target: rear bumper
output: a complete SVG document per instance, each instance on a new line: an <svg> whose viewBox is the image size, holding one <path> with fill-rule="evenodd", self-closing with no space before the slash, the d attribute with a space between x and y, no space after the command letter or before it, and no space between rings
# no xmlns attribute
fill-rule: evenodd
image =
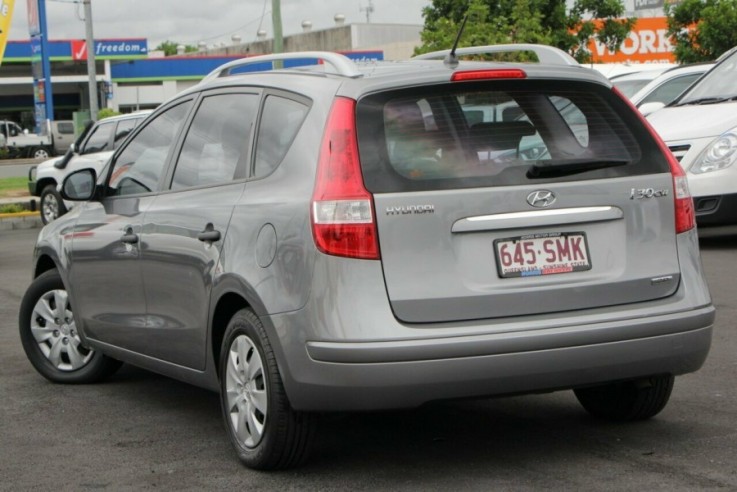
<svg viewBox="0 0 737 492"><path fill-rule="evenodd" d="M380 342L306 342L283 336L279 342L289 366L281 368L291 403L298 410L367 410L412 407L434 400L514 394L556 390L665 373L677 375L695 371L703 364L710 347L715 308L708 306L690 312L570 327L475 336ZM278 333L286 325L293 326L304 313L298 312L270 318ZM639 339L636 333L649 333Z"/></svg>

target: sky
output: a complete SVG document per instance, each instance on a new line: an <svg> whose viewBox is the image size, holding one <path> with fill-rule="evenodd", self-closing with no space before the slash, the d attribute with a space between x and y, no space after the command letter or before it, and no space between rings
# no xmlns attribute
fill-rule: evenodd
<svg viewBox="0 0 737 492"><path fill-rule="evenodd" d="M163 41L168 40L195 46L201 41L211 45L231 42L231 35L239 35L243 42L254 41L259 27L265 29L270 39L273 33L271 13L272 0L91 0L94 38L99 39L128 38L148 38L150 50ZM283 35L295 34L302 31L302 20L311 20L314 31L334 26L334 16L338 13L345 15L347 24L366 22L366 11L370 0L281 0ZM47 22L50 39L84 39L83 4L71 0L46 0ZM422 24L422 8L430 4L430 0L372 0L373 11L369 20L373 23ZM9 40L28 40L26 0L16 0Z"/></svg>

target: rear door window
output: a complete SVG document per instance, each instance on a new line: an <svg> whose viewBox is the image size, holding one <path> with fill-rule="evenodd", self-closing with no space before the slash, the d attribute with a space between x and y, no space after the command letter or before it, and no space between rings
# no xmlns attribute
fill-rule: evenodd
<svg viewBox="0 0 737 492"><path fill-rule="evenodd" d="M171 189L179 189L233 181L239 162L247 162L247 154L253 122L258 108L259 94L230 93L208 96L204 98L186 135L173 177Z"/></svg>
<svg viewBox="0 0 737 492"><path fill-rule="evenodd" d="M262 177L271 173L280 163L289 149L306 115L309 108L306 104L295 100L269 94L265 101L256 144L255 160L253 177Z"/></svg>
<svg viewBox="0 0 737 492"><path fill-rule="evenodd" d="M359 100L357 112L359 147L366 185L372 191L393 191L488 186L504 186L553 181L602 178L654 172L667 172L668 166L640 120L621 99L604 86L577 82L529 81L458 84L423 90L404 90L372 95Z"/></svg>

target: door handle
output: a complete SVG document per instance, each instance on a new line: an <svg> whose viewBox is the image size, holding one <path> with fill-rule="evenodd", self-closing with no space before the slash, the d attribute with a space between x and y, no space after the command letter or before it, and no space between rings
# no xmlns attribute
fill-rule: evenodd
<svg viewBox="0 0 737 492"><path fill-rule="evenodd" d="M217 241L221 239L221 234L217 229L216 231L211 223L206 226L204 231L198 233L197 237L199 241L211 243Z"/></svg>
<svg viewBox="0 0 737 492"><path fill-rule="evenodd" d="M139 242L139 238L138 234L133 233L133 231L131 227L127 227L121 239L123 243L131 244L135 244Z"/></svg>

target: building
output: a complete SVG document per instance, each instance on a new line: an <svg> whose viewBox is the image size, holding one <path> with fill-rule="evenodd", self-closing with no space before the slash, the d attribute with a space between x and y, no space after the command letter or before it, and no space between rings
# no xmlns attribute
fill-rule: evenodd
<svg viewBox="0 0 737 492"><path fill-rule="evenodd" d="M255 42L202 50L185 56L164 57L161 53L151 52L146 39L104 39L95 41L95 53L99 108L107 107L122 112L154 108L178 93L192 86L217 67L233 59L271 52L273 41L264 36ZM344 24L341 16L336 16L336 26L324 30L312 31L308 22L303 23L304 32L284 37L284 51L320 50L341 52L356 60L375 60L407 58L420 42L421 26L382 24ZM87 50L85 40L51 40L49 45L55 120L72 119L74 113L89 109L88 79L86 58ZM24 128L31 129L35 126L32 70L32 47L30 41L9 41L0 70L0 118L19 122Z"/></svg>

